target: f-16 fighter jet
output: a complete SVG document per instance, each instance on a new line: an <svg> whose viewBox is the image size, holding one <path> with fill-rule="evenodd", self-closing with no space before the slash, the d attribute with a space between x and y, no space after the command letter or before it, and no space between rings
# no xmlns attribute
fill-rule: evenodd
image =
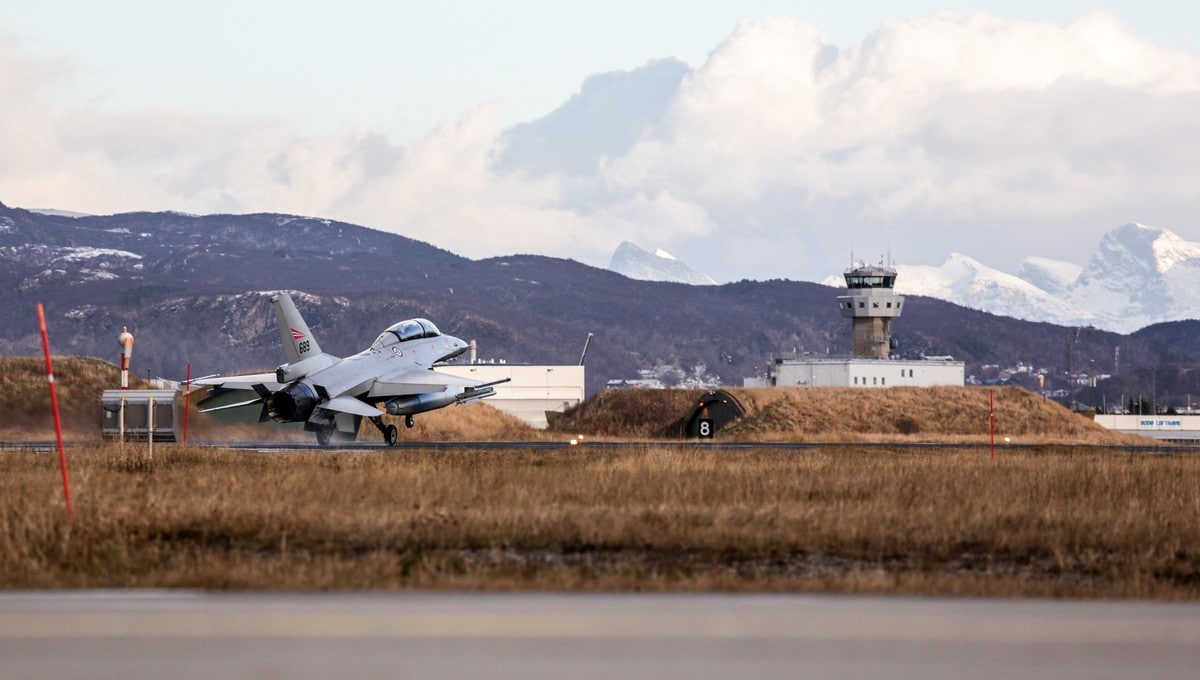
<svg viewBox="0 0 1200 680"><path fill-rule="evenodd" d="M354 441L363 417L376 425L388 445L394 445L399 437L396 426L383 423L380 403L387 414L404 416L407 427L413 427L415 414L448 406L476 401L494 394L493 386L506 381L483 382L437 372L433 367L464 352L469 346L463 340L442 334L431 321L419 318L402 321L385 329L368 348L352 356L341 358L323 353L288 293L281 293L271 298L287 362L270 373L198 379L192 383L210 386L208 399L231 390L253 391L256 396L251 400L205 409L200 402L201 413L263 403L260 423L270 419L280 423L304 422L304 430L315 432L318 443L325 445L334 439Z"/></svg>

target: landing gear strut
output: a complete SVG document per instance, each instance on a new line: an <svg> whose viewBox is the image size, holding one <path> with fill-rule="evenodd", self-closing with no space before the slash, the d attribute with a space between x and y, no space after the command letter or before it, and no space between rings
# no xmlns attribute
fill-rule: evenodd
<svg viewBox="0 0 1200 680"><path fill-rule="evenodd" d="M385 443L389 446L395 446L398 440L398 431L395 425L384 425L382 418L377 416L370 418L371 421L383 435Z"/></svg>

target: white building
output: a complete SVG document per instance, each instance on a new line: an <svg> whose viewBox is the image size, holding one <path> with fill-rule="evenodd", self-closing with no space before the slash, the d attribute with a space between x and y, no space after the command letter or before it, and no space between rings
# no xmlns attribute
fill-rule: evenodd
<svg viewBox="0 0 1200 680"><path fill-rule="evenodd" d="M484 400L488 404L502 411L521 419L535 427L544 428L548 425L547 412L560 413L584 400L585 389L584 385L585 373L584 366L576 365L449 364L437 367L438 372L490 382L507 378L511 381L494 386L495 395Z"/></svg>
<svg viewBox="0 0 1200 680"><path fill-rule="evenodd" d="M1095 422L1103 427L1123 433L1165 440L1200 441L1200 416L1182 415L1169 416L1163 415L1115 415L1097 414L1094 418Z"/></svg>
<svg viewBox="0 0 1200 680"><path fill-rule="evenodd" d="M760 381L752 384L748 379L747 386L760 385L787 387L874 387L960 385L964 384L964 362L948 360L921 360L913 361L848 357L811 358L799 359L775 359L766 382Z"/></svg>

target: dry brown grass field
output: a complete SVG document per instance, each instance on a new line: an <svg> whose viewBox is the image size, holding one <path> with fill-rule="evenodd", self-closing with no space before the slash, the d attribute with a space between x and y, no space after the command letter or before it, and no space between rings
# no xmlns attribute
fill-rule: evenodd
<svg viewBox="0 0 1200 680"><path fill-rule="evenodd" d="M845 447L797 451L696 448L595 449L575 447L557 452L430 450L347 453L316 452L275 455L160 444L147 462L145 444L110 445L69 450L75 519L66 521L55 455L2 452L4 494L0 495L0 586L7 588L112 587L186 587L222 589L480 589L798 591L1200 600L1200 458L1193 454L1151 455L1108 450L1001 450L993 461L985 447L913 451Z"/></svg>
<svg viewBox="0 0 1200 680"><path fill-rule="evenodd" d="M964 388L863 390L731 390L748 412L707 445L613 449L576 447L559 451L432 449L274 454L159 444L151 461L146 444L98 444L99 391L116 382L116 367L93 359L54 359L70 444L67 452L76 518L66 521L56 455L0 451L0 588L181 587L224 589L500 589L791 591L1200 600L1200 456L1188 451L1148 454L1119 448L1147 441L1109 433L1085 418L1022 390L996 390L997 434L1036 448L988 450L988 390ZM424 441L561 439L565 433L615 439L672 438L701 391L609 391L565 415L556 432L538 432L482 403L421 414L402 439ZM0 439L53 439L41 359L0 360ZM222 426L193 414L194 440L311 438L255 425ZM799 450L722 448L721 441L828 442L828 447ZM924 449L857 446L861 442L924 442L954 442L953 448ZM375 429L365 425L359 439L376 441Z"/></svg>

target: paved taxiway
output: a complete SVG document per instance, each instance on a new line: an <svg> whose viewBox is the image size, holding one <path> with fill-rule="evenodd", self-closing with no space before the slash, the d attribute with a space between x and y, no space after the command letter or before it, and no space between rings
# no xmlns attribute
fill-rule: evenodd
<svg viewBox="0 0 1200 680"><path fill-rule="evenodd" d="M773 677L1000 678L1195 678L1200 670L1200 604L808 596L512 594L214 594L160 591L65 592L0 594L0 678L276 677L655 678Z"/></svg>
<svg viewBox="0 0 1200 680"><path fill-rule="evenodd" d="M986 454L989 450L988 444L941 442L766 442L708 441L689 439L629 441L588 440L574 445L569 440L541 441L402 441L393 446L371 441L333 444L323 447L313 442L245 441L221 442L192 442L194 446L218 449L232 449L266 453L322 452L375 452L418 450L448 450L461 449L483 451L595 449L607 450L678 449L708 449L730 451L764 449L788 450L847 449L910 450L965 449L974 448ZM996 452L1042 449L1048 447L1084 450L1104 450L1152 454L1193 454L1200 451L1200 444L1192 442L1165 442L1145 445L1007 443L996 446ZM58 450L55 441L0 442L0 451L52 453ZM68 448L93 445L69 442ZM145 446L145 442L137 442L134 446Z"/></svg>

